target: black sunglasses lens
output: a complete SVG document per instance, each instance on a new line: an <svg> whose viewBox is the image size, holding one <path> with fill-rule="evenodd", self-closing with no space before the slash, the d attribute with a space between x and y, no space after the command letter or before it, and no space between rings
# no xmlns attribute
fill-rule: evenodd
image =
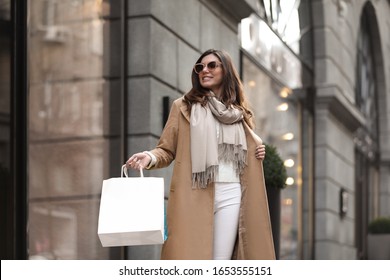
<svg viewBox="0 0 390 280"><path fill-rule="evenodd" d="M202 64L196 64L194 68L195 70L195 72L199 73L204 69L204 65Z"/></svg>
<svg viewBox="0 0 390 280"><path fill-rule="evenodd" d="M209 62L207 65L208 69L213 70L216 68L217 64L215 61L211 61L213 62Z"/></svg>

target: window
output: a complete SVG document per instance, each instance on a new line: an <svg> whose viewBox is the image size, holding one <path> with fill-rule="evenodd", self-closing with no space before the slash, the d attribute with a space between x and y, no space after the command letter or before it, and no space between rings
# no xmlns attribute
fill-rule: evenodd
<svg viewBox="0 0 390 280"><path fill-rule="evenodd" d="M301 31L299 14L300 0L257 0L257 14L267 22L267 23L294 52L298 54L300 53L300 49L299 42L301 38Z"/></svg>
<svg viewBox="0 0 390 280"><path fill-rule="evenodd" d="M298 186L300 183L300 174L298 171L300 167L299 157L300 147L299 120L299 109L295 100L291 89L279 84L263 71L253 62L249 58L244 56L242 65L243 71L243 78L244 88L255 115L256 133L262 138L263 142L277 147L279 153L284 161L288 173L287 186L282 192L281 197L281 221L280 244L280 259L295 259L299 258L298 237L299 201L298 192Z"/></svg>
<svg viewBox="0 0 390 280"><path fill-rule="evenodd" d="M28 145L29 171L29 254L31 259L109 259L109 249L102 248L97 233L97 223L102 180L110 176L110 158L120 159L119 150L112 143L119 140L118 131L110 122L110 117L116 118L116 122L120 124L120 110L113 101L117 96L110 94L111 83L110 79L115 80L104 63L110 57L109 48L103 49L104 25L111 28L109 15L105 15L103 5L109 5L108 2L89 0L60 1L35 0L29 2L29 32L28 36L29 48L29 121L28 125L29 141Z"/></svg>
<svg viewBox="0 0 390 280"><path fill-rule="evenodd" d="M377 92L374 56L372 45L373 41L370 30L370 25L369 20L372 18L369 13L369 5L364 8L360 24L360 31L358 39L357 52L356 83L356 105L363 115L366 121L364 126L360 127L355 134L355 172L356 176L355 180L356 188L355 204L357 207L355 208L356 224L355 222L357 255L358 259L363 259L367 257L367 228L369 220L377 215L379 210L379 156L378 108L377 103Z"/></svg>

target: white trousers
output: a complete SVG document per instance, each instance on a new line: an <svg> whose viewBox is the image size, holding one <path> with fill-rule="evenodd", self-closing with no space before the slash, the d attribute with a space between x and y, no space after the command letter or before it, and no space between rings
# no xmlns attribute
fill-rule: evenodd
<svg viewBox="0 0 390 280"><path fill-rule="evenodd" d="M240 183L215 183L214 215L214 231L213 254L213 260L230 260L232 255L237 235L239 214L241 199L241 187Z"/></svg>

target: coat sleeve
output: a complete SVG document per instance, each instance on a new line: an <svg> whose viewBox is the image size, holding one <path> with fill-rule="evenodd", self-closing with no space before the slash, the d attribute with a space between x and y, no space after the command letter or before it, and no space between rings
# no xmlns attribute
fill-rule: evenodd
<svg viewBox="0 0 390 280"><path fill-rule="evenodd" d="M151 151L155 156L157 160L155 165L151 169L167 167L171 162L175 159L177 146L179 127L179 121L180 111L178 103L179 100L176 100L173 104L166 124L164 128L158 143L155 149L151 150Z"/></svg>

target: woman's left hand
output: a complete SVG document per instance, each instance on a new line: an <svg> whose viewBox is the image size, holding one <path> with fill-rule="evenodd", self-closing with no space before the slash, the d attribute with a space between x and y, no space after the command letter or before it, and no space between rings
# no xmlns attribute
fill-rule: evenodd
<svg viewBox="0 0 390 280"><path fill-rule="evenodd" d="M255 153L255 157L258 159L263 160L265 157L265 145L260 145L256 147Z"/></svg>

